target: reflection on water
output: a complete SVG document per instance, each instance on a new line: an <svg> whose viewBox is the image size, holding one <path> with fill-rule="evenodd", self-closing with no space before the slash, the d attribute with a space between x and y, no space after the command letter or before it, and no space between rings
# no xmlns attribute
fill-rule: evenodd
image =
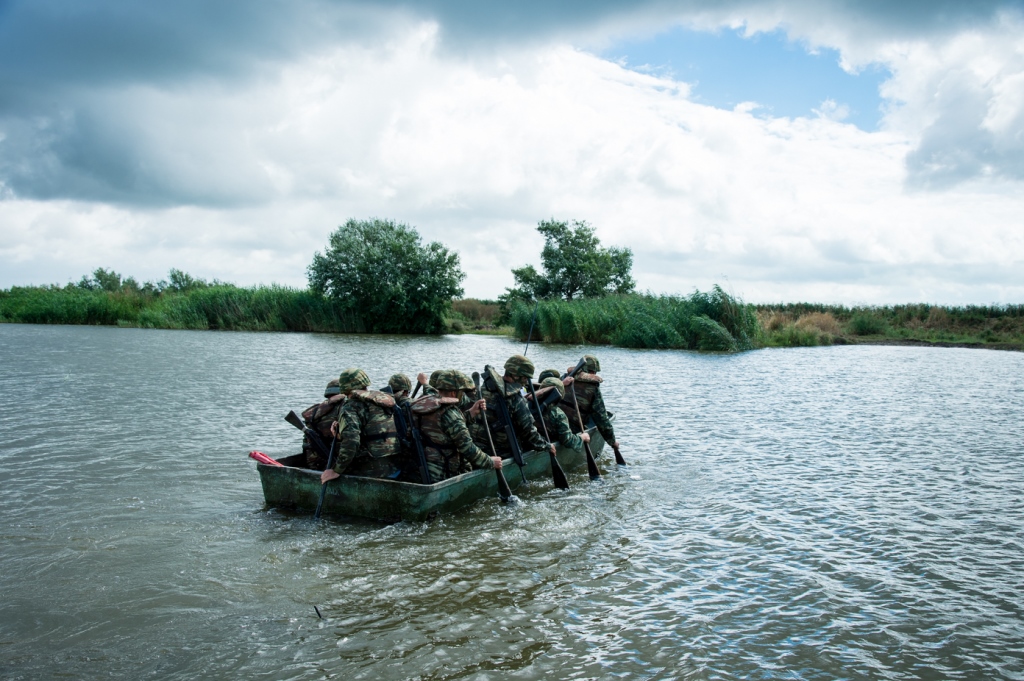
<svg viewBox="0 0 1024 681"><path fill-rule="evenodd" d="M488 337L410 338L226 333L0 325L0 677L320 678L692 678L1021 678L1024 674L1024 466L1024 354L949 349L848 347L761 351L732 356L597 348L628 467L617 470L605 453L603 483L576 474L569 493L536 484L512 507L491 499L427 524L323 523L266 509L249 449L281 455L297 451L299 435L281 417L316 401L325 383L345 366L362 366L378 386L393 372L499 364L522 345ZM530 346L538 367L566 367L585 348Z"/></svg>

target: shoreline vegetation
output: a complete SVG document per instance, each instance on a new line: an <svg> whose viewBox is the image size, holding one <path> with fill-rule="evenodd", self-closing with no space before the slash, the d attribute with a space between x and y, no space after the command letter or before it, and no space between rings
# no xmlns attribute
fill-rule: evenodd
<svg viewBox="0 0 1024 681"><path fill-rule="evenodd" d="M803 303L764 305L745 304L716 286L711 291L675 296L632 293L571 300L542 300L538 306L532 340L558 343L612 345L635 348L737 351L765 347L800 347L839 344L904 344L1024 350L1024 305L950 307L921 304L852 307ZM312 291L278 286L240 287L216 281L210 283L173 269L170 282L140 284L102 269L76 284L18 287L0 291L0 322L113 326L173 329L355 333L371 331L341 302ZM535 304L521 300L499 301L455 299L435 333L472 333L510 335L526 340Z"/></svg>

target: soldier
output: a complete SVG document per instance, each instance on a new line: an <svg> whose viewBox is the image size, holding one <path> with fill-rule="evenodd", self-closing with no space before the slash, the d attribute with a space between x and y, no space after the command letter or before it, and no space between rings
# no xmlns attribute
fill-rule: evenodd
<svg viewBox="0 0 1024 681"><path fill-rule="evenodd" d="M387 383L396 402L400 407L404 407L409 401L409 396L412 386L410 379L405 375L401 373L393 374Z"/></svg>
<svg viewBox="0 0 1024 681"><path fill-rule="evenodd" d="M561 404L569 419L570 425L574 433L579 433L585 430L585 425L592 419L606 442L610 444L615 452L619 454L619 445L615 437L613 428L600 391L600 385L604 380L596 374L600 371L600 363L594 355L585 355L582 371L577 374L571 388L568 388ZM577 418L577 403L582 423ZM569 367L570 372L575 367Z"/></svg>
<svg viewBox="0 0 1024 681"><path fill-rule="evenodd" d="M579 451L583 450L583 443L591 441L588 433L584 432L578 435L573 433L566 415L557 400L545 408L543 417L546 425L548 434L552 436L556 443ZM557 391L560 397L565 398L565 386L557 375L545 377L536 391L537 400L543 405L551 390Z"/></svg>
<svg viewBox="0 0 1024 681"><path fill-rule="evenodd" d="M550 377L560 377L561 374L555 369L548 368L540 372L537 379L538 383L539 383Z"/></svg>
<svg viewBox="0 0 1024 681"><path fill-rule="evenodd" d="M339 389L349 397L341 411L339 422L341 426L339 451L333 469L324 471L321 477L323 484L337 477L342 473L367 477L394 478L399 474L399 444L393 414L396 405L392 396L380 391L368 390L370 380L362 369L350 368L342 372L339 378Z"/></svg>
<svg viewBox="0 0 1024 681"><path fill-rule="evenodd" d="M436 394L426 395L412 402L411 407L415 427L419 430L432 481L436 482L474 469L502 467L501 457L488 455L474 444L467 427L464 415L458 407L462 394L475 386L464 373L456 370L441 370L432 377Z"/></svg>
<svg viewBox="0 0 1024 681"><path fill-rule="evenodd" d="M326 400L310 407L302 413L302 417L309 428L319 434L322 443L329 448L333 442L332 426L337 421L343 405L347 398L341 393L338 380L334 379L328 383L324 396ZM303 451L306 456L307 467L314 470L324 470L328 460L309 439L308 435L304 435L303 442Z"/></svg>
<svg viewBox="0 0 1024 681"><path fill-rule="evenodd" d="M522 451L545 450L555 453L555 446L546 442L538 432L528 405L520 390L533 377L534 367L533 362L523 355L514 355L506 361L502 385L497 387L504 392L513 429ZM511 456L511 449L505 431L493 406L488 406L483 413L489 423L497 453L501 456ZM481 418L476 418L471 427L475 441L482 444L488 441ZM482 387L482 397L488 405L493 405L499 397L485 383Z"/></svg>

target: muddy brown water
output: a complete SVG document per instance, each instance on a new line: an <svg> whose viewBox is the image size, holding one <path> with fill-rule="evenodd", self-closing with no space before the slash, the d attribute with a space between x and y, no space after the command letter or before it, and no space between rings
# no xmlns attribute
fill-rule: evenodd
<svg viewBox="0 0 1024 681"><path fill-rule="evenodd" d="M0 324L0 678L490 679L585 678L933 679L1024 678L1024 354L955 349L859 346L758 351L732 355L533 345L529 353L541 367L566 367L588 349L598 353L628 468L617 469L606 452L600 484L577 472L567 493L537 484L512 506L486 499L459 513L424 523L323 522L266 508L249 449L281 455L297 451L299 436L281 416L312 403L341 367L361 366L379 386L393 372L496 365L523 346L501 338L469 336L433 338L191 332Z"/></svg>

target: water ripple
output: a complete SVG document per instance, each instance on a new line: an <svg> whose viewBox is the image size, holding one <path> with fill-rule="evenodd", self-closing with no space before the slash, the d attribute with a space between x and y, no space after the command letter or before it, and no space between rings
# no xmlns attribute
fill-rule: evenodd
<svg viewBox="0 0 1024 681"><path fill-rule="evenodd" d="M0 676L311 679L342 676L355 679L641 678L888 679L1024 678L1024 466L1024 355L929 348L839 347L717 355L598 348L628 467L617 471L605 456L601 484L576 473L569 494L537 484L509 506L492 499L429 523L324 523L264 508L258 478L243 453L253 448L284 455L297 449L297 434L280 416L315 401L322 385L346 365L364 366L378 385L392 373L499 363L522 346L495 337L385 338L0 325L0 542ZM540 366L566 367L591 347L535 346L529 350Z"/></svg>

